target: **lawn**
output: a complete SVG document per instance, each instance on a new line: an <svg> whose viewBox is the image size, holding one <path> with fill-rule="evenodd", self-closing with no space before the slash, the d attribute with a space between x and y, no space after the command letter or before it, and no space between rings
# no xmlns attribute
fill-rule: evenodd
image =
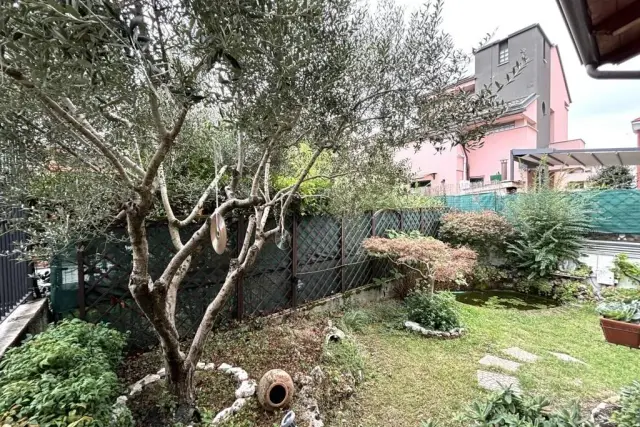
<svg viewBox="0 0 640 427"><path fill-rule="evenodd" d="M536 363L524 364L516 374L525 393L546 394L556 407L576 398L585 410L591 410L601 399L611 396L623 385L640 378L640 351L609 344L604 341L597 317L591 305L579 307L559 307L527 311L479 307L458 303L459 310L469 333L461 339L447 341L428 339L400 330L396 326L402 318L402 310L395 301L379 303L364 310L368 314L369 324L353 334L364 354L368 377L349 406L336 421L334 425L349 426L419 426L421 420L436 419L446 425L455 424L452 420L455 413L472 401L483 396L486 392L478 387L476 381L476 370L481 368L477 361L487 354L501 356L501 349L517 346L542 357ZM586 365L561 361L552 356L549 351L562 352L584 361Z"/></svg>

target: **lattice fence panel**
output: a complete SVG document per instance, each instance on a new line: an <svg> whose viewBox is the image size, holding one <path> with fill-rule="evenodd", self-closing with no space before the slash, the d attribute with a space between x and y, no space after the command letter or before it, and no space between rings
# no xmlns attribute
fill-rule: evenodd
<svg viewBox="0 0 640 427"><path fill-rule="evenodd" d="M297 290L299 303L320 299L340 291L341 287L340 279L341 275L339 268L341 263L340 243L341 235L341 223L340 219L328 216L302 217L298 227L298 281Z"/></svg>

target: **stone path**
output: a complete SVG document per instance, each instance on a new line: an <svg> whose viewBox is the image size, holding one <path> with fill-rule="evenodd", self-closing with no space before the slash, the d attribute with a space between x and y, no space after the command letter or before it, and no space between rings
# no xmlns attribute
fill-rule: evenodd
<svg viewBox="0 0 640 427"><path fill-rule="evenodd" d="M521 365L520 363L498 357L491 355L486 355L478 362L481 364L487 366L491 366L501 368L508 371L512 372L516 372Z"/></svg>
<svg viewBox="0 0 640 427"><path fill-rule="evenodd" d="M498 368L511 373L515 373L523 364L519 362L530 363L534 363L540 359L540 356L526 351L517 347L506 348L500 351L518 362L511 360L504 358L488 354L481 358L478 363L488 368ZM490 391L496 391L508 387L517 392L521 392L520 384L517 377L503 373L479 369L477 373L478 386ZM586 364L586 363L567 354L555 352L548 352L559 359L566 362Z"/></svg>
<svg viewBox="0 0 640 427"><path fill-rule="evenodd" d="M563 353L549 352L553 355L559 359L566 362L575 363L585 364L586 366L586 363L569 355Z"/></svg>
<svg viewBox="0 0 640 427"><path fill-rule="evenodd" d="M539 356L528 352L517 347L513 347L502 350L502 352L520 361L528 363L532 363L536 362L539 358Z"/></svg>
<svg viewBox="0 0 640 427"><path fill-rule="evenodd" d="M501 388L509 387L513 390L519 392L521 391L519 380L515 377L503 374L488 371L478 370L477 375L478 384L483 388L490 391L497 391L503 389Z"/></svg>

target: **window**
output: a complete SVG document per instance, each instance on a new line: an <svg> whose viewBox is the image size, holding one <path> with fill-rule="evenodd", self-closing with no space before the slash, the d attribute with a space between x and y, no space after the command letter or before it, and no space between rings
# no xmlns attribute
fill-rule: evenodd
<svg viewBox="0 0 640 427"><path fill-rule="evenodd" d="M545 102L543 100L542 104L541 109L542 107L542 112L543 116L546 116L547 115L547 111Z"/></svg>
<svg viewBox="0 0 640 427"><path fill-rule="evenodd" d="M425 187L431 187L431 180L420 180L422 181L418 181L414 182L414 188Z"/></svg>
<svg viewBox="0 0 640 427"><path fill-rule="evenodd" d="M470 177L470 183L473 184L480 184L484 183L484 176L479 176L481 177Z"/></svg>
<svg viewBox="0 0 640 427"><path fill-rule="evenodd" d="M504 41L499 43L499 56L498 65L504 64L509 62L508 41Z"/></svg>
<svg viewBox="0 0 640 427"><path fill-rule="evenodd" d="M507 159L503 159L502 161L501 159L501 165L500 169L501 173L501 179L504 180L502 181L507 180L507 171L508 161Z"/></svg>

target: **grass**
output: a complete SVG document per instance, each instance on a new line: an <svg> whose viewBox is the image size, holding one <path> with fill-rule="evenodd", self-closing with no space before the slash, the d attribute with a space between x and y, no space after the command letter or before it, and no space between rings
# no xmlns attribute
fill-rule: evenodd
<svg viewBox="0 0 640 427"><path fill-rule="evenodd" d="M364 351L368 379L358 392L354 403L336 420L335 425L346 426L419 426L421 420L435 419L446 425L451 425L453 416L472 401L486 395L476 384L476 370L480 368L478 360L486 354L501 355L500 349L516 346L541 356L540 360L533 364L523 364L517 374L526 393L546 394L556 407L577 399L585 409L591 409L598 401L615 393L622 386L640 377L640 351L605 343L593 306L563 307L526 311L498 309L458 304L462 319L470 333L461 339L444 341L429 339L395 328L402 316L402 311L395 302L379 303L370 309L368 319L374 319L355 336ZM550 355L549 351L567 353L587 363L587 365L563 362Z"/></svg>

